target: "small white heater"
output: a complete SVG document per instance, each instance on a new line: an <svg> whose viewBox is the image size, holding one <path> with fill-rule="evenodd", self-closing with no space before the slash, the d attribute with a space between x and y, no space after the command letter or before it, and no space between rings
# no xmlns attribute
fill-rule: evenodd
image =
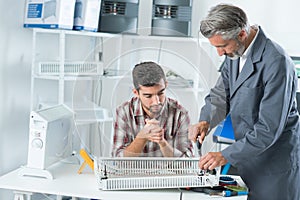
<svg viewBox="0 0 300 200"><path fill-rule="evenodd" d="M30 117L30 131L29 136L28 155L27 166L22 169L19 175L26 176L32 176L53 179L52 174L46 169L51 165L71 155L71 148L69 144L70 136L71 120L73 115L72 111L64 105L60 105L40 110L41 111L32 111Z"/></svg>

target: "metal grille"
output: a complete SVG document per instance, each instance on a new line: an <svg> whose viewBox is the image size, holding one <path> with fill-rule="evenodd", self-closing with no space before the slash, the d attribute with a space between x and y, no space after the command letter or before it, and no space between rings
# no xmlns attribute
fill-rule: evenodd
<svg viewBox="0 0 300 200"><path fill-rule="evenodd" d="M217 186L219 182L219 173L215 174L206 173L198 168L198 158L154 158L150 157L146 158L97 158L95 161L95 173L100 190L114 190L137 189L149 189L166 188L189 187Z"/></svg>
<svg viewBox="0 0 300 200"><path fill-rule="evenodd" d="M107 1L106 1L104 1L103 4L103 14L118 15L125 15L126 5L126 3L124 2Z"/></svg>
<svg viewBox="0 0 300 200"><path fill-rule="evenodd" d="M64 74L67 75L102 75L103 73L103 68L101 63L95 62L65 62L64 65ZM40 75L59 75L60 71L60 63L58 62L40 62L38 71Z"/></svg>
<svg viewBox="0 0 300 200"><path fill-rule="evenodd" d="M155 17L164 18L176 18L177 16L177 12L178 8L177 6L165 5L155 5L155 7L154 11L155 11L154 15Z"/></svg>
<svg viewBox="0 0 300 200"><path fill-rule="evenodd" d="M153 18L162 19L172 19L180 21L189 21L191 20L191 16L192 8L187 6L180 6L162 5L154 5L153 14L152 12Z"/></svg>

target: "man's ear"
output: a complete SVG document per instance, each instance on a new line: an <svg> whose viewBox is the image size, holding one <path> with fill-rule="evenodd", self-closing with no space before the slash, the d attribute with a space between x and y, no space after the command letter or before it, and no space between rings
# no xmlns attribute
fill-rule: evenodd
<svg viewBox="0 0 300 200"><path fill-rule="evenodd" d="M247 37L247 33L246 30L242 29L239 34L238 37L240 40L241 40Z"/></svg>
<svg viewBox="0 0 300 200"><path fill-rule="evenodd" d="M137 89L133 88L135 89L132 89L133 92L136 97L139 97L139 93Z"/></svg>

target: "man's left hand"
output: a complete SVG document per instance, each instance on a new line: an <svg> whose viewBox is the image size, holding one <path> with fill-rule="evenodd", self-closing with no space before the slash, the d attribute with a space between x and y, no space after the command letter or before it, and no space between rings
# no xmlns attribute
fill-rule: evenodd
<svg viewBox="0 0 300 200"><path fill-rule="evenodd" d="M228 162L227 161L222 155L221 152L210 152L204 156L201 157L199 161L199 168L202 169L207 170L212 170L217 167L224 165Z"/></svg>

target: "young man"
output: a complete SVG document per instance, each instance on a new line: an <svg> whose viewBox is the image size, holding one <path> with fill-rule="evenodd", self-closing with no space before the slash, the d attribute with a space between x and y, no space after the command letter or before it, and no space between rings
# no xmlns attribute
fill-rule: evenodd
<svg viewBox="0 0 300 200"><path fill-rule="evenodd" d="M217 115L225 110L225 115L230 114L234 131L236 142L219 152L211 152L200 158L199 167L203 169L210 169L229 163L237 168L238 172L249 188L249 194L248 199L259 200L296 200L300 199L300 137L299 116L296 105L297 76L293 62L284 50L277 44L267 38L260 26L249 26L246 14L238 7L224 4L220 4L212 8L206 18L201 21L200 31L216 49L220 56L225 55L220 78L205 100L205 104L201 111L199 123L190 127L190 138L194 141L198 139L202 142L206 135L208 129L214 127L219 123Z"/></svg>
<svg viewBox="0 0 300 200"><path fill-rule="evenodd" d="M119 106L116 111L116 118L114 123L113 156L136 157L140 156L163 157L188 157L193 156L192 148L192 144L188 137L188 127L190 120L187 110L182 107L177 101L166 97L166 93L167 81L163 69L157 64L153 62L143 62L135 66L132 73L134 87L133 92L135 97Z"/></svg>

